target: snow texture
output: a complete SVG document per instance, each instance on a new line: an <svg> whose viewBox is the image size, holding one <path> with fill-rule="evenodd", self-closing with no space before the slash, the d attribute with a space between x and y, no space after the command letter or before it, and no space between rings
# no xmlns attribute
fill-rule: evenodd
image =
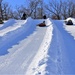
<svg viewBox="0 0 75 75"><path fill-rule="evenodd" d="M3 25L2 23L0 26L0 75L75 75L75 42L75 25L69 26L65 25L65 24L63 20L53 20L49 19L49 18L45 20L43 19L35 19L35 20L29 17L25 20L19 20L11 19L7 21L5 21ZM37 26L38 24L43 22L44 20L46 25L45 27L41 27ZM75 19L73 18L67 18L66 21L70 19L74 22L72 23L75 24Z"/></svg>

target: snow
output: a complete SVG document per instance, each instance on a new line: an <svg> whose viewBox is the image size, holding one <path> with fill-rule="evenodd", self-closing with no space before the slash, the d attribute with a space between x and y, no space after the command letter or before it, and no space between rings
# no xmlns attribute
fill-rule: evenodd
<svg viewBox="0 0 75 75"><path fill-rule="evenodd" d="M21 21L16 21L16 23L14 24L11 23L13 23L14 20L10 20L12 21L9 21L3 25L7 27L0 28L3 30L1 30L0 31L0 36L4 36L5 35L9 32L13 31L19 28L24 24L25 24L26 21L23 21L19 22ZM9 26L8 28L9 23L11 25L12 24L13 26ZM3 28L4 28L5 29L3 29Z"/></svg>
<svg viewBox="0 0 75 75"><path fill-rule="evenodd" d="M74 47L75 41L75 25L70 26L66 25L65 24L63 20L53 20L49 18L45 20L46 19L33 19L29 17L25 20L19 20L11 19L5 22L4 24L0 25L0 75L33 75L66 75L64 74L70 75L75 74L75 45ZM44 21L45 21L46 27L41 27L37 26L38 24L43 22ZM73 18L69 18L65 20L67 20L71 19L73 22L74 23L75 23L75 19Z"/></svg>
<svg viewBox="0 0 75 75"><path fill-rule="evenodd" d="M74 38L75 40L75 25L69 26L64 24L64 27L67 32L68 30L68 34L69 32ZM75 23L75 19L73 18L67 18L67 20L71 19L73 22L74 25Z"/></svg>
<svg viewBox="0 0 75 75"><path fill-rule="evenodd" d="M47 45L46 49L45 49L44 45L45 47L47 42L48 43L50 43L51 39L48 38L52 36L52 35L48 33L51 32L52 34L52 25L47 26L49 27L45 26L47 27L41 27L43 28L36 26L36 25L44 21L42 20L34 20L30 18L27 19L27 20L23 22L24 21L15 21L17 22L13 24L15 25L12 24L11 28L10 25L6 27L1 30L0 31L7 29L8 32L4 34L7 34L2 36L1 35L0 44L0 62L1 60L0 65L0 74L10 74L8 75L15 74L23 74L27 73L29 68L31 68L28 66L32 64L33 66L34 64L30 63L32 62L34 63L36 60L37 62L35 65L42 64L41 63L43 59L44 61L46 57L45 57L47 53L47 51L45 52L43 51L47 50L49 44ZM40 65L42 66L38 66L39 68L39 70L43 71L45 70L45 66L44 66L45 64ZM42 56L39 57L41 58L38 58L38 55L41 55L40 52L40 51L45 54ZM10 26L10 32L8 29ZM50 23L50 20L47 21ZM37 66L33 67L35 68ZM38 72L37 69L36 72ZM15 27L18 26L17 28ZM13 31L12 29L13 27ZM41 47L43 46L43 48ZM45 50L43 50L44 48ZM41 73L43 73L42 71ZM15 28L17 29L14 29ZM3 43L4 42L6 43ZM41 49L42 48L42 51ZM35 59L36 58L38 59Z"/></svg>
<svg viewBox="0 0 75 75"><path fill-rule="evenodd" d="M4 24L0 24L0 27L4 26L2 25Z"/></svg>
<svg viewBox="0 0 75 75"><path fill-rule="evenodd" d="M46 24L50 26L48 27L47 28L46 33L44 37L43 42L41 44L37 53L29 67L27 71L26 75L37 75L42 74L40 75L45 75L46 71L45 73L46 64L47 65L46 63L47 59L47 54L48 50L52 37L51 38L52 34L52 29L53 31L52 25L52 21L51 23L50 19L48 19L44 22L48 23ZM37 62L36 60L37 58ZM29 71L30 71L30 72L29 73Z"/></svg>
<svg viewBox="0 0 75 75"><path fill-rule="evenodd" d="M46 75L66 75L64 74L70 75L75 74L75 45L74 47L75 41L71 35L67 32L63 26L65 26L63 24L65 23L61 20L53 20L53 27L54 31L53 29L53 35L51 44L49 49L48 54L49 57L48 58L46 70L47 71Z"/></svg>
<svg viewBox="0 0 75 75"><path fill-rule="evenodd" d="M14 25L15 21L15 19L9 19L8 21L4 21L4 24L1 28L0 26L0 30L1 30L7 27Z"/></svg>

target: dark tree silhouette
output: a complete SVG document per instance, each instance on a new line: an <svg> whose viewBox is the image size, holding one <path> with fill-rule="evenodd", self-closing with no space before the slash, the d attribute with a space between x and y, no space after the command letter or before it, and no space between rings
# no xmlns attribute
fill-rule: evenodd
<svg viewBox="0 0 75 75"><path fill-rule="evenodd" d="M3 23L2 18L2 0L0 0L0 24L2 24Z"/></svg>
<svg viewBox="0 0 75 75"><path fill-rule="evenodd" d="M25 20L26 18L26 13L23 13L22 19Z"/></svg>

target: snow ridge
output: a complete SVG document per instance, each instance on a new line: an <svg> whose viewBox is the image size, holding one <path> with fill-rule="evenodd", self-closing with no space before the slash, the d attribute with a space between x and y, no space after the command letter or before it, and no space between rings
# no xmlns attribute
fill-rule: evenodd
<svg viewBox="0 0 75 75"><path fill-rule="evenodd" d="M74 38L75 41L75 25L71 26L65 25L65 23L62 24L65 26L63 26L66 31L71 34Z"/></svg>
<svg viewBox="0 0 75 75"><path fill-rule="evenodd" d="M0 36L2 37L3 36L7 34L9 32L16 30L16 29L20 28L23 25L27 22L27 20L24 21L16 21L16 23L15 24L13 23L14 24L13 26L9 26L1 30L0 30ZM10 21L8 21L8 23L5 24L4 26L6 25L6 26L10 24L11 25L12 22L13 22L13 20ZM8 24L8 23L10 23Z"/></svg>
<svg viewBox="0 0 75 75"><path fill-rule="evenodd" d="M62 37L59 30L57 28L53 22L53 30L52 35L53 33L52 39L48 52L48 58L46 70L46 72L47 70L46 75L59 75L63 74L62 67L62 56L61 52L64 47L62 49L62 43L61 44L60 39L62 41Z"/></svg>
<svg viewBox="0 0 75 75"><path fill-rule="evenodd" d="M47 64L46 65L48 55L47 55L49 47L52 37L52 29L53 31L52 23L50 19L45 20L47 21L47 26L48 24L47 29L47 30L42 43L41 44L41 45L37 53L29 67L25 75L41 75L39 74L44 75L45 75L46 71L45 71Z"/></svg>

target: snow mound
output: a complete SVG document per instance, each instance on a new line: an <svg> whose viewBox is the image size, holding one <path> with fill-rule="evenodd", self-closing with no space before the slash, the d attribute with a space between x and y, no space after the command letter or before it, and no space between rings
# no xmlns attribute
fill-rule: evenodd
<svg viewBox="0 0 75 75"><path fill-rule="evenodd" d="M66 19L66 21L71 20L72 20L73 24L75 24L75 18L72 18L70 17Z"/></svg>
<svg viewBox="0 0 75 75"><path fill-rule="evenodd" d="M65 30L69 32L67 33L70 33L74 38L75 40L75 26L64 26Z"/></svg>
<svg viewBox="0 0 75 75"><path fill-rule="evenodd" d="M4 23L4 25L0 27L0 31L1 30L10 26L14 25L14 23L16 23L15 19L8 19L10 20L6 20L8 21Z"/></svg>
<svg viewBox="0 0 75 75"><path fill-rule="evenodd" d="M45 75L46 73L45 68L46 70L47 63L46 65L48 55L47 55L50 43L51 43L52 36L53 26L52 28L52 23L50 19L46 19L46 23L48 26L46 32L46 33L43 40L37 53L33 60L28 68L28 69L25 75Z"/></svg>
<svg viewBox="0 0 75 75"><path fill-rule="evenodd" d="M66 21L71 20L72 20L72 21L74 25L73 26L69 26L65 25L67 26L64 25L65 30L69 32L67 33L70 33L74 38L75 40L75 18L70 18L72 17L68 18L67 17Z"/></svg>
<svg viewBox="0 0 75 75"><path fill-rule="evenodd" d="M12 26L10 25L16 22L15 19L9 19L5 24L6 28L8 26Z"/></svg>
<svg viewBox="0 0 75 75"><path fill-rule="evenodd" d="M0 32L0 36L3 36L12 31L17 30L17 29L22 27L22 25L23 25L28 21L26 20L20 20L10 19L12 20L8 20L7 23L4 24L2 28L1 26Z"/></svg>
<svg viewBox="0 0 75 75"><path fill-rule="evenodd" d="M33 18L29 17L25 20L31 21L32 19Z"/></svg>
<svg viewBox="0 0 75 75"><path fill-rule="evenodd" d="M45 22L46 26L48 26L52 23L50 18L46 19Z"/></svg>

